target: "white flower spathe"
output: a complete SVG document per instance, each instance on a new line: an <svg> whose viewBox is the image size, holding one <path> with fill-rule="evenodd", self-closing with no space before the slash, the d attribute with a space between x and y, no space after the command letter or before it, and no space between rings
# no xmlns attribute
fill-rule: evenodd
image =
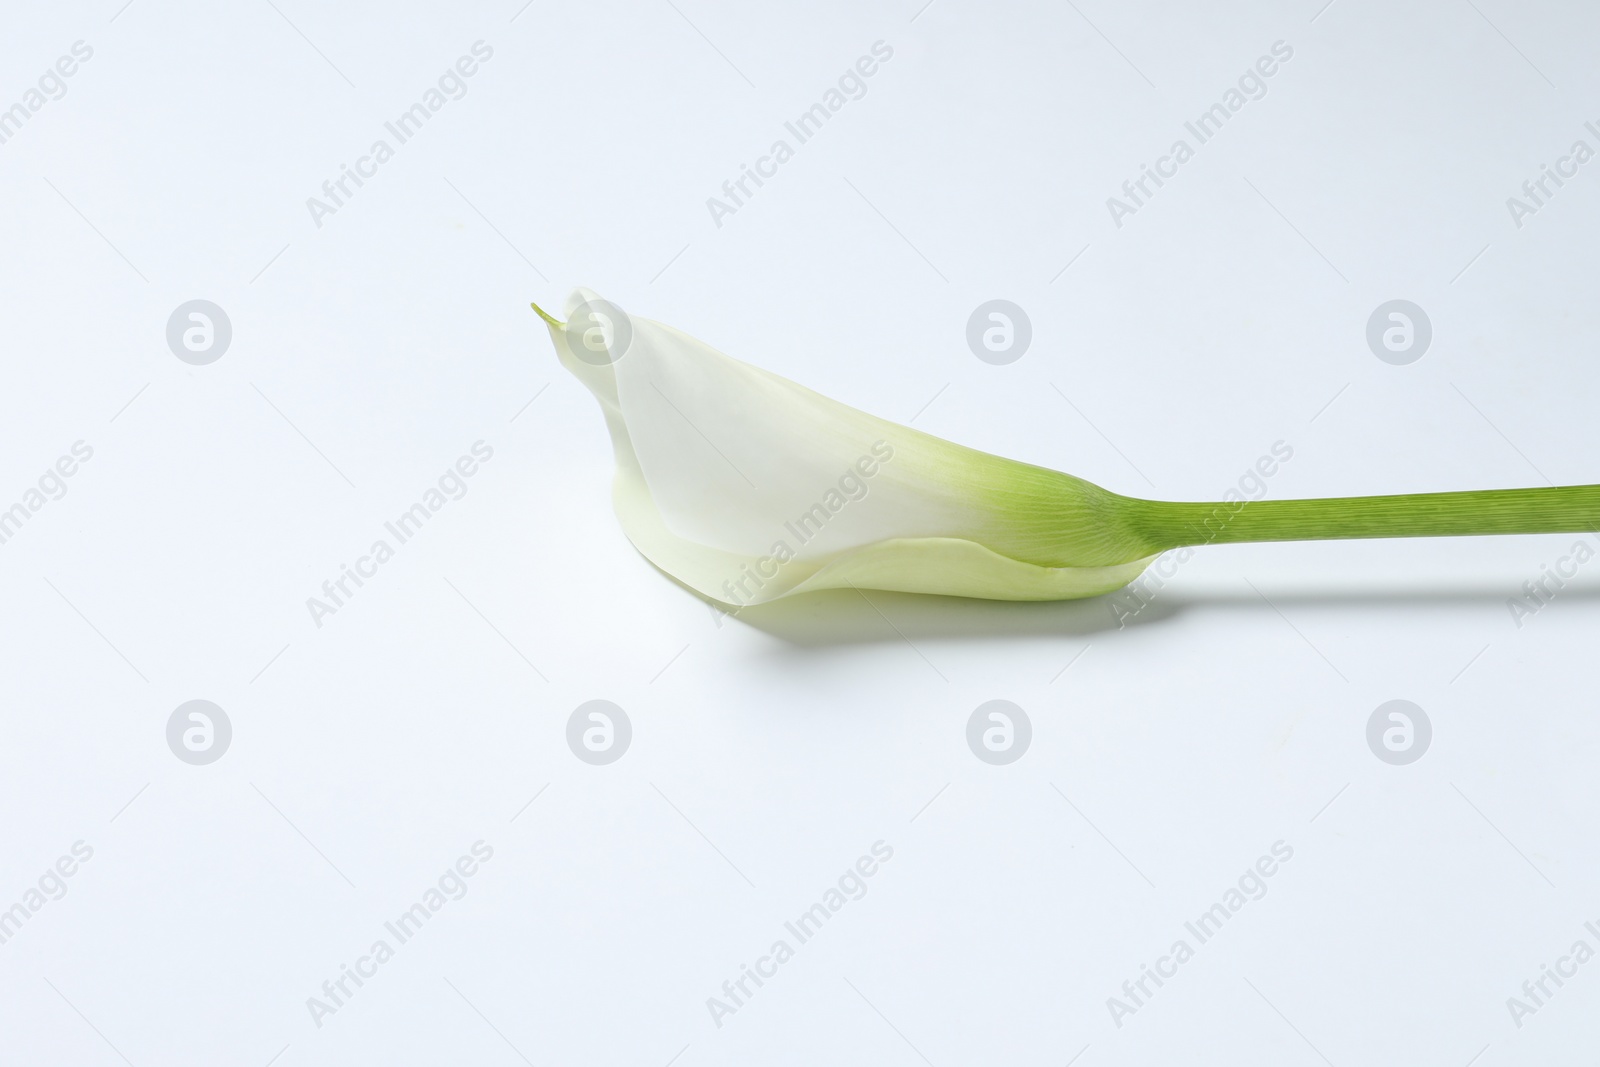
<svg viewBox="0 0 1600 1067"><path fill-rule="evenodd" d="M1092 596L1119 588L1137 576L1160 549L1118 520L1117 496L1072 476L982 453L867 414L719 352L669 326L626 314L581 288L568 297L568 324L545 318L561 362L595 394L606 420L615 452L614 507L628 538L658 568L707 597L732 606L754 605L797 592L849 587L1015 600L1046 600Z"/></svg>

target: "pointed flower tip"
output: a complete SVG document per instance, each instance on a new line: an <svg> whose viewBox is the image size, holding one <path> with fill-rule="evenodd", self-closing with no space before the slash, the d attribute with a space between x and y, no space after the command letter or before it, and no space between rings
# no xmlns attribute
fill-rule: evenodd
<svg viewBox="0 0 1600 1067"><path fill-rule="evenodd" d="M530 301L530 307L547 323L554 328L565 329L565 323L559 321L546 312L536 303Z"/></svg>

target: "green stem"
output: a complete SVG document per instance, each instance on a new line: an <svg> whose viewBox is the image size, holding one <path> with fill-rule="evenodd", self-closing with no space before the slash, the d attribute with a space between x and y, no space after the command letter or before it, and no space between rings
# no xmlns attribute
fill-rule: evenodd
<svg viewBox="0 0 1600 1067"><path fill-rule="evenodd" d="M1223 503L1218 504L1135 500L1129 518L1140 533L1165 549L1188 545L1273 541L1476 535L1595 531L1600 528L1600 485L1588 485L1382 496Z"/></svg>

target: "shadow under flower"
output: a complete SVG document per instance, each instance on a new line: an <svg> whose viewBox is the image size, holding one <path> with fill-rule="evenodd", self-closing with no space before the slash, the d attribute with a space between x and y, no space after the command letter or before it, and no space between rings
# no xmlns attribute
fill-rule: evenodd
<svg viewBox="0 0 1600 1067"><path fill-rule="evenodd" d="M1513 628L1504 587L1447 585L1395 587L1380 584L1333 587L1260 586L1241 583L1237 592L1223 589L1167 590L1130 614L1127 601L1114 601L1116 594L1070 601L1010 602L866 590L832 590L808 593L731 611L714 604L730 618L801 648L945 638L1000 640L1033 637L1087 637L1160 626L1183 615L1199 612L1262 615L1304 608L1360 615L1446 608L1467 611L1499 611L1505 615L1508 630ZM1600 603L1600 588L1571 587L1559 593L1558 604Z"/></svg>

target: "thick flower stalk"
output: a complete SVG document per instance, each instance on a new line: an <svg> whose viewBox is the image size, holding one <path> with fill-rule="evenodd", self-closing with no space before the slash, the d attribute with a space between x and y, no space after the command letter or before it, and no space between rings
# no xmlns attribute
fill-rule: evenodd
<svg viewBox="0 0 1600 1067"><path fill-rule="evenodd" d="M666 325L626 314L586 289L569 297L565 324L541 311L562 363L597 397L616 453L613 504L627 537L658 568L708 598L738 608L805 591L851 587L1009 600L1071 599L1112 592L1133 580L1163 551L1189 545L1268 541L1600 530L1600 485L1280 501L1238 499L1212 503L1152 501L1121 496L1071 475L987 454L872 416L728 356Z"/></svg>

